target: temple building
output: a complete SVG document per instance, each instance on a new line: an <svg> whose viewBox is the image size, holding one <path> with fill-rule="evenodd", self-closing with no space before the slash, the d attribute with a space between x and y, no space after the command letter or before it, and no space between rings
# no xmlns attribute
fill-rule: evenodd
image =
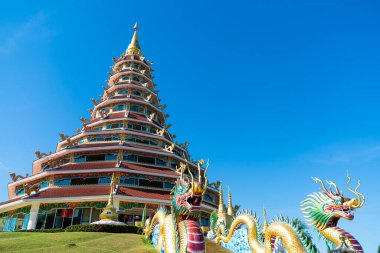
<svg viewBox="0 0 380 253"><path fill-rule="evenodd" d="M11 172L12 181L8 185L9 199L0 203L0 231L13 231L29 229L39 229L62 228L76 224L87 224L99 220L99 216L109 200L111 176L115 175L117 185L113 197L113 205L116 209L119 221L137 225L141 222L144 206L148 217L159 206L170 206L170 193L174 183L180 175L176 170L180 163L188 160L191 170L196 174L198 169L195 161L189 158L187 143L180 144L175 141L175 136L169 132L170 124L166 123L168 116L164 111L166 105L161 104L152 74L152 63L143 56L138 39L138 28L136 23L132 39L126 51L119 58L115 58L104 92L99 99L91 99L94 105L93 109L89 109L90 114L89 118L81 118L81 128L72 136L61 134L55 152L43 153L36 151L37 158L32 165L32 175L21 176ZM202 214L200 222L202 226L209 227L209 214L218 207L218 190L209 186L203 200L201 208Z"/></svg>

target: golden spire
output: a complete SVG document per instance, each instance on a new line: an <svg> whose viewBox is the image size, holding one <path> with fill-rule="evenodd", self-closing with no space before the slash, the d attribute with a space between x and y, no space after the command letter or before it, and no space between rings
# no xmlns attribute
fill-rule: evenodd
<svg viewBox="0 0 380 253"><path fill-rule="evenodd" d="M263 207L263 212L264 222L263 226L262 233L265 234L268 227L267 219L266 215L267 216L266 210L264 206Z"/></svg>
<svg viewBox="0 0 380 253"><path fill-rule="evenodd" d="M113 194L114 188L116 185L116 179L115 174L113 174L111 179L110 188L110 193L107 205L99 216L101 220L108 220L117 221L118 217L118 215L116 211L116 209L113 204Z"/></svg>
<svg viewBox="0 0 380 253"><path fill-rule="evenodd" d="M235 214L233 214L232 199L230 189L228 186L228 206L227 213L229 216L233 216Z"/></svg>
<svg viewBox="0 0 380 253"><path fill-rule="evenodd" d="M223 193L222 186L222 182L220 183L219 194L219 201L218 216L220 217L224 216L225 212L225 208L223 200Z"/></svg>
<svg viewBox="0 0 380 253"><path fill-rule="evenodd" d="M138 33L138 25L136 21L136 24L134 26L134 33L130 43L126 51L126 55L134 55L141 56L141 52L140 45L139 45L137 33Z"/></svg>
<svg viewBox="0 0 380 253"><path fill-rule="evenodd" d="M116 185L116 178L114 173L113 173L111 178L110 187L110 193L108 202L107 206L113 206L113 194L114 188Z"/></svg>

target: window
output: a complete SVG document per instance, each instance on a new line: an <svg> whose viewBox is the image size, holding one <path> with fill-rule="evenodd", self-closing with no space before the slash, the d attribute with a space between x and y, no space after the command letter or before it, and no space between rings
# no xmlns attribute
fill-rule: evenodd
<svg viewBox="0 0 380 253"><path fill-rule="evenodd" d="M174 183L170 182L164 182L164 188L167 189L172 189L174 187Z"/></svg>
<svg viewBox="0 0 380 253"><path fill-rule="evenodd" d="M49 182L47 181L42 181L40 184L40 188L45 188L49 186Z"/></svg>
<svg viewBox="0 0 380 253"><path fill-rule="evenodd" d="M136 137L135 142L136 140L136 143L148 144L149 145L150 143L149 139Z"/></svg>
<svg viewBox="0 0 380 253"><path fill-rule="evenodd" d="M117 153L109 153L105 154L85 154L87 155L75 154L74 157L74 161L79 163L80 162L86 162L99 161L112 160L116 160L117 158Z"/></svg>
<svg viewBox="0 0 380 253"><path fill-rule="evenodd" d="M3 231L4 227L5 227L6 219L7 218L0 218L0 231Z"/></svg>
<svg viewBox="0 0 380 253"><path fill-rule="evenodd" d="M77 154L75 154L74 157L74 162L78 163L83 162L87 161L86 160L86 159L85 155Z"/></svg>
<svg viewBox="0 0 380 253"><path fill-rule="evenodd" d="M53 210L46 213L46 216L44 224L43 229L49 229L53 228L54 224L54 220L56 209Z"/></svg>
<svg viewBox="0 0 380 253"><path fill-rule="evenodd" d="M142 106L132 103L130 105L130 111L141 113L144 113L145 108Z"/></svg>
<svg viewBox="0 0 380 253"><path fill-rule="evenodd" d="M116 160L118 155L117 153L108 153L107 155L106 153L105 160Z"/></svg>
<svg viewBox="0 0 380 253"><path fill-rule="evenodd" d="M145 127L147 126L135 124L129 123L128 122L127 127L130 129L141 131L146 131L147 128Z"/></svg>
<svg viewBox="0 0 380 253"><path fill-rule="evenodd" d="M152 181L154 180L150 181L145 179L140 179L139 182L139 186L150 187L159 188L163 188L163 182L159 181Z"/></svg>
<svg viewBox="0 0 380 253"><path fill-rule="evenodd" d="M156 165L163 166L165 166L166 168L167 164L167 160L166 159L156 158Z"/></svg>
<svg viewBox="0 0 380 253"><path fill-rule="evenodd" d="M123 153L123 160L128 161L138 162L137 161L137 155L132 154L128 153Z"/></svg>
<svg viewBox="0 0 380 253"><path fill-rule="evenodd" d="M99 180L99 184L108 184L106 185L110 184L111 180L111 178L109 177L100 177Z"/></svg>
<svg viewBox="0 0 380 253"><path fill-rule="evenodd" d="M214 197L211 195L207 193L204 195L204 200L210 202L214 203Z"/></svg>
<svg viewBox="0 0 380 253"><path fill-rule="evenodd" d="M29 215L26 216L25 214L21 213L17 215L15 215L16 219L15 227L14 230L16 231L25 229L24 228L24 222L26 218L29 219Z"/></svg>
<svg viewBox="0 0 380 253"><path fill-rule="evenodd" d="M127 95L128 93L128 89L122 89L116 92L118 93L116 94L121 95Z"/></svg>
<svg viewBox="0 0 380 253"><path fill-rule="evenodd" d="M71 184L71 179L66 178L63 178L59 179L55 179L54 184L56 186L66 186Z"/></svg>
<svg viewBox="0 0 380 253"><path fill-rule="evenodd" d="M179 168L179 163L178 165L177 161L173 160L171 160L171 165L169 166L173 169L177 169L178 166Z"/></svg>
<svg viewBox="0 0 380 253"><path fill-rule="evenodd" d="M89 154L85 156L85 160L88 162L95 161L104 161L105 159L105 154Z"/></svg>
<svg viewBox="0 0 380 253"><path fill-rule="evenodd" d="M91 185L98 184L99 180L99 178L97 177L93 178L72 178L71 181L71 185Z"/></svg>
<svg viewBox="0 0 380 253"><path fill-rule="evenodd" d="M139 76L135 75L133 75L132 80L136 82L140 82L140 80L141 80Z"/></svg>
<svg viewBox="0 0 380 253"><path fill-rule="evenodd" d="M82 211L81 224L89 224L91 215L91 208L83 208Z"/></svg>
<svg viewBox="0 0 380 253"><path fill-rule="evenodd" d="M81 224L82 208L76 208L75 210L74 208L73 217L72 224L74 225Z"/></svg>
<svg viewBox="0 0 380 253"><path fill-rule="evenodd" d="M108 113L110 109L110 107L109 106L105 107L104 107L99 110L102 111L104 113Z"/></svg>
<svg viewBox="0 0 380 253"><path fill-rule="evenodd" d="M99 217L100 213L101 215L102 209L98 209L94 208L92 209L91 222L99 221L100 218Z"/></svg>
<svg viewBox="0 0 380 253"><path fill-rule="evenodd" d="M132 89L131 94L134 95L142 97L142 92L138 90L133 90Z"/></svg>
<svg viewBox="0 0 380 253"><path fill-rule="evenodd" d="M158 146L159 142L155 140L150 140L150 144L153 145Z"/></svg>
<svg viewBox="0 0 380 253"><path fill-rule="evenodd" d="M88 142L99 142L104 141L104 136L91 136L87 137Z"/></svg>
<svg viewBox="0 0 380 253"><path fill-rule="evenodd" d="M125 75L121 77L121 80L124 81L129 81L130 79L130 75Z"/></svg>
<svg viewBox="0 0 380 253"><path fill-rule="evenodd" d="M106 129L122 129L123 127L123 123L119 122L121 123L111 123L106 125Z"/></svg>
<svg viewBox="0 0 380 253"><path fill-rule="evenodd" d="M123 184L134 185L138 185L138 179L134 178L127 177L123 177L120 179L120 183Z"/></svg>
<svg viewBox="0 0 380 253"><path fill-rule="evenodd" d="M23 187L16 189L15 192L16 196L18 196L26 193L25 192L25 191Z"/></svg>
<svg viewBox="0 0 380 253"><path fill-rule="evenodd" d="M116 141L120 140L120 136L118 135L114 135L110 136L106 136L105 138L105 141Z"/></svg>
<svg viewBox="0 0 380 253"><path fill-rule="evenodd" d="M151 157L142 156L138 156L138 162L143 163L149 164L153 164L154 166L155 162L155 158Z"/></svg>
<svg viewBox="0 0 380 253"><path fill-rule="evenodd" d="M117 104L113 106L113 111L120 111L125 110L125 104Z"/></svg>

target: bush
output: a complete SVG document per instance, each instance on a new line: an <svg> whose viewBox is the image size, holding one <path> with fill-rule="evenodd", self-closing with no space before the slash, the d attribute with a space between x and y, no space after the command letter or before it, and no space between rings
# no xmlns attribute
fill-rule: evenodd
<svg viewBox="0 0 380 253"><path fill-rule="evenodd" d="M21 230L16 232L39 232L52 233L63 232L66 230L62 229L33 229L29 230Z"/></svg>
<svg viewBox="0 0 380 253"><path fill-rule="evenodd" d="M116 225L96 224L91 224L87 225L73 225L68 227L63 231L70 232L99 232L118 233L129 233L142 234L142 229L135 226L127 225Z"/></svg>

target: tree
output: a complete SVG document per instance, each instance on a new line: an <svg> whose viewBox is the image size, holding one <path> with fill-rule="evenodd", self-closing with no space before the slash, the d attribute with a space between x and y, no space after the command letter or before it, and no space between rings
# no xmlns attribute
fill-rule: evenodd
<svg viewBox="0 0 380 253"><path fill-rule="evenodd" d="M236 215L236 214L239 210L240 209L240 205L234 205L232 209L233 209L233 214Z"/></svg>
<svg viewBox="0 0 380 253"><path fill-rule="evenodd" d="M306 230L308 227L303 221L297 218L294 218L296 219L292 219L294 220L292 221L294 225L298 227L298 228L302 230Z"/></svg>
<svg viewBox="0 0 380 253"><path fill-rule="evenodd" d="M379 245L378 250L377 252L380 253L380 247Z"/></svg>

